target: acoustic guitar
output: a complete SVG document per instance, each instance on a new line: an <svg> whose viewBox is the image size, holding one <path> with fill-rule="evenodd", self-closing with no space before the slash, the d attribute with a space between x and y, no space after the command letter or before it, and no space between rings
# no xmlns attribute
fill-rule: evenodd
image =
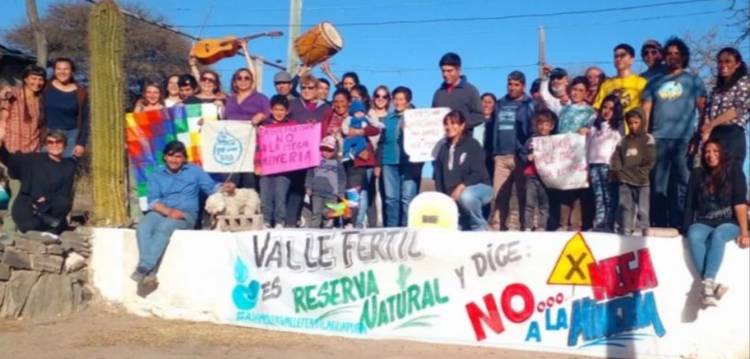
<svg viewBox="0 0 750 359"><path fill-rule="evenodd" d="M238 37L229 36L222 39L206 39L198 41L192 48L192 53L202 64L207 65L215 63L223 58L235 56L237 52L241 47L240 41L253 39L263 37L279 37L284 34L280 31L274 31L270 32L265 32L244 37L236 38Z"/></svg>

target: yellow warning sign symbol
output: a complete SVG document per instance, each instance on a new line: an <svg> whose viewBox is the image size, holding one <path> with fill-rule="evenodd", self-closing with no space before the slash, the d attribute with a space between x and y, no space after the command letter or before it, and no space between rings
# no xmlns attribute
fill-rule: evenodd
<svg viewBox="0 0 750 359"><path fill-rule="evenodd" d="M591 277L589 271L589 264L596 262L592 252L585 241L581 233L576 233L566 244L559 256L547 282L549 284L574 285L591 285Z"/></svg>

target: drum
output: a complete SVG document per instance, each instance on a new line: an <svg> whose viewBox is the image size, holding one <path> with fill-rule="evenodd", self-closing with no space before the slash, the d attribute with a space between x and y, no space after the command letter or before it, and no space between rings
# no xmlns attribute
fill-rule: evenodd
<svg viewBox="0 0 750 359"><path fill-rule="evenodd" d="M303 34L294 41L294 49L304 65L312 67L330 58L343 48L343 40L333 25L328 22L322 22Z"/></svg>

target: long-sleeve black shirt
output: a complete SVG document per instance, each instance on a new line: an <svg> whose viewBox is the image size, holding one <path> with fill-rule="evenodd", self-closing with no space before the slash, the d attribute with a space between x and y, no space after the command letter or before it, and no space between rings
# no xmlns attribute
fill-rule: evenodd
<svg viewBox="0 0 750 359"><path fill-rule="evenodd" d="M687 191L685 214L684 231L693 223L702 223L714 227L726 223L737 223L734 211L734 206L746 203L747 182L740 166L734 165L729 168L728 176L712 194L707 191L707 181L706 170L702 168L695 168L690 177Z"/></svg>
<svg viewBox="0 0 750 359"><path fill-rule="evenodd" d="M8 167L9 177L17 179L21 182L21 188L18 194L13 194L16 198L11 213L12 217L21 231L36 229L34 225L28 223L35 223L32 206L39 198L44 197L50 206L50 214L54 217L62 219L71 211L73 202L73 187L76 165L76 161L70 158L64 158L59 161L55 161L46 153L19 153L9 154L3 145L0 149L0 161Z"/></svg>
<svg viewBox="0 0 750 359"><path fill-rule="evenodd" d="M490 178L485 163L485 153L478 141L470 136L464 135L451 151L452 143L446 140L441 146L434 162L434 169L435 185L437 190L450 195L458 185L462 184L466 187L480 183L490 184Z"/></svg>

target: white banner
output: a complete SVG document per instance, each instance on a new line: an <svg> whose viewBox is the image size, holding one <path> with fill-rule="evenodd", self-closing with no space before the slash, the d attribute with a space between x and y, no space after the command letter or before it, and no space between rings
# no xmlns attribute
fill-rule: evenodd
<svg viewBox="0 0 750 359"><path fill-rule="evenodd" d="M255 127L247 121L237 121L224 120L204 123L202 127L202 142L201 149L202 167L206 172L215 173L231 173L254 172L254 166L256 143Z"/></svg>
<svg viewBox="0 0 750 359"><path fill-rule="evenodd" d="M548 188L564 190L588 188L588 181L586 147L586 138L579 134L573 133L548 136L533 137L532 142L534 163L537 171L542 181Z"/></svg>
<svg viewBox="0 0 750 359"><path fill-rule="evenodd" d="M433 161L437 153L437 145L445 136L443 124L443 118L451 109L442 107L441 108L409 109L404 112L404 149L410 158L410 162L415 163Z"/></svg>
<svg viewBox="0 0 750 359"><path fill-rule="evenodd" d="M732 358L747 357L750 322L737 318L748 318L750 291L747 276L737 275L750 271L746 251L729 242L718 280L732 288L716 308L700 311L700 284L695 280L688 252L679 238L627 238L611 234L591 233L458 232L447 230L376 229L364 231L283 230L230 233L200 231L177 231L172 237L158 274L160 286L151 293L136 290L135 283L128 277L136 265L137 251L133 230L98 230L94 240L92 264L95 285L106 299L122 302L129 311L168 318L206 321L304 333L378 339L402 339L609 357L661 357Z"/></svg>

